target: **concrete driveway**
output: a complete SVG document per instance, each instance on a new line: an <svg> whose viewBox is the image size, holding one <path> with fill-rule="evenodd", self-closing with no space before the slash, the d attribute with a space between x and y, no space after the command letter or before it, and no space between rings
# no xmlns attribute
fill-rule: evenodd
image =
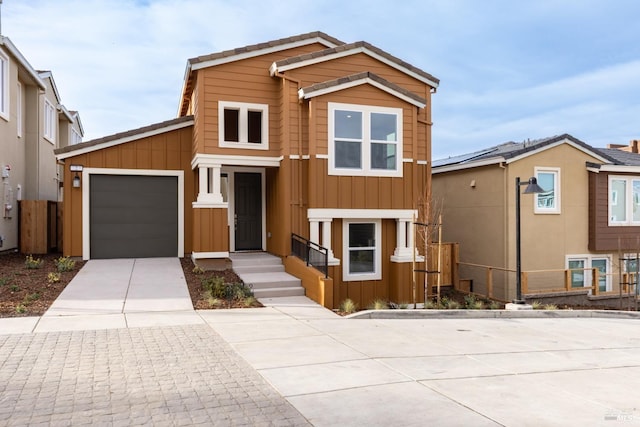
<svg viewBox="0 0 640 427"><path fill-rule="evenodd" d="M179 258L146 258L144 259L124 259L90 260L82 268L39 321L35 332L42 332L63 330L98 329L137 326L158 326L176 324L202 323L201 319L195 314Z"/></svg>

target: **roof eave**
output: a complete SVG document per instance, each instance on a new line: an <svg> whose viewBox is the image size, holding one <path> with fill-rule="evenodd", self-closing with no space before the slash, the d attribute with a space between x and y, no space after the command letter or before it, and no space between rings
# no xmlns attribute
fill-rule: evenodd
<svg viewBox="0 0 640 427"><path fill-rule="evenodd" d="M497 157L465 163L461 163L449 165L437 166L432 166L432 174L444 173L448 172L457 171L479 167L487 166L504 163L505 161L504 157L499 156L501 157Z"/></svg>
<svg viewBox="0 0 640 427"><path fill-rule="evenodd" d="M9 52L13 55L27 72L37 85L40 89L45 90L46 86L36 71L29 63L26 59L21 53L15 46L8 37L0 36L0 44L6 47Z"/></svg>

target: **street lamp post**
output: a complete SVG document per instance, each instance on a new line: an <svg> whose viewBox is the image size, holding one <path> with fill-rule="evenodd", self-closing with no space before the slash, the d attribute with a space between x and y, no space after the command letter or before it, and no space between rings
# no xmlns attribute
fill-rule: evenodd
<svg viewBox="0 0 640 427"><path fill-rule="evenodd" d="M537 179L534 177L529 178L528 182L521 182L520 177L516 177L516 183L515 187L516 195L516 299L512 301L515 304L526 304L522 296L521 271L521 231L520 198L521 194L520 189L521 186L527 186L523 193L528 194L541 193L545 191L537 184Z"/></svg>

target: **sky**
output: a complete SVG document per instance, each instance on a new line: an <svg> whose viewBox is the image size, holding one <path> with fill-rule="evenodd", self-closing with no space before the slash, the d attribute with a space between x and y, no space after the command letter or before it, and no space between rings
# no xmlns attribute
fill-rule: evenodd
<svg viewBox="0 0 640 427"><path fill-rule="evenodd" d="M640 55L640 2L633 0L405 0L399 1L319 0L0 0L0 33L10 38L35 69L52 71L62 102L70 110L78 110L85 130L85 141L175 118L188 58L319 30L347 43L363 40L439 78L441 83L432 99L433 136L432 159L471 152L510 141L521 141L567 133L595 147L605 147L608 143L628 144L631 139L640 139Z"/></svg>

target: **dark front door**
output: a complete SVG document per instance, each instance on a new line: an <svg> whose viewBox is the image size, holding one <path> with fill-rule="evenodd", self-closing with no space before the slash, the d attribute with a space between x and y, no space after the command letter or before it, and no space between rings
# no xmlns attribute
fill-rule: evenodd
<svg viewBox="0 0 640 427"><path fill-rule="evenodd" d="M261 173L238 173L234 173L235 221L235 250L239 251L246 250L262 250L262 214Z"/></svg>

